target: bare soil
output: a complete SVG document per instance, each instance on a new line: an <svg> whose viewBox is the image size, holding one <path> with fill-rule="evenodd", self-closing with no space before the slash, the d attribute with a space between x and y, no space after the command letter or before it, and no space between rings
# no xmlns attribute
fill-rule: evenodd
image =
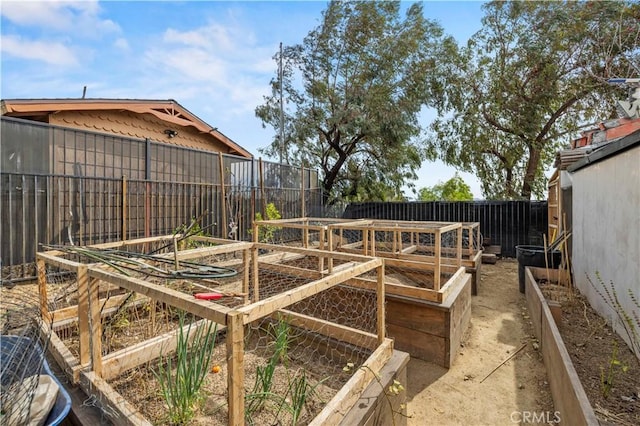
<svg viewBox="0 0 640 426"><path fill-rule="evenodd" d="M621 337L612 331L606 320L597 314L582 295L568 292L565 287L541 283L540 288L547 299L560 302L562 309L562 319L559 329L576 371L589 400L599 420L604 424L612 424L625 426L640 425L640 363Z"/></svg>
<svg viewBox="0 0 640 426"><path fill-rule="evenodd" d="M536 413L536 418L543 416L552 423L554 419L554 409L544 365L530 324L524 296L518 289L518 263L514 260L501 260L495 265L482 265L481 283L477 296L472 297L472 317L470 325L453 366L449 370L417 359L411 359L408 366L408 424L417 426L430 425L506 425L519 423L527 413ZM498 368L501 362L513 355L511 359ZM523 349L513 354L524 345Z"/></svg>

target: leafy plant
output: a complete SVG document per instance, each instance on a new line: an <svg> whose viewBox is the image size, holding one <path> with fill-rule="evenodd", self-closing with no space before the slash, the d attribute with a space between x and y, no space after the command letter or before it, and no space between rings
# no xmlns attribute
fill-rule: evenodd
<svg viewBox="0 0 640 426"><path fill-rule="evenodd" d="M261 225L258 229L258 241L265 243L275 243L275 233L282 228L277 226L271 225ZM278 220L282 218L280 213L274 203L268 203L265 208L265 212L266 220L260 212L256 212L255 219L256 221L271 220Z"/></svg>
<svg viewBox="0 0 640 426"><path fill-rule="evenodd" d="M618 345L616 340L613 340L613 347L611 356L610 356L607 368L601 367L601 390L604 398L608 397L614 384L614 381L618 371L624 373L628 371L629 366L618 359Z"/></svg>
<svg viewBox="0 0 640 426"><path fill-rule="evenodd" d="M396 422L396 416L399 415L405 417L410 417L402 412L407 406L403 403L399 405L399 410L395 410L393 404L392 397L398 395L405 390L404 386L398 380L394 379L391 385L386 389L379 375L366 365L362 365L359 369L368 370L373 374L374 378L382 390L386 401L392 414L392 424L395 426ZM343 366L343 371L350 372L354 367L354 363L348 362L344 368Z"/></svg>
<svg viewBox="0 0 640 426"><path fill-rule="evenodd" d="M208 322L209 325L196 328L191 339L193 321L184 331L185 315L182 311L179 316L179 325L175 355L160 356L158 363L158 369L153 371L160 385L161 391L168 408L168 416L171 424L184 424L193 418L199 404L202 400L201 387L208 372L212 353L215 345L216 327L213 322Z"/></svg>
<svg viewBox="0 0 640 426"><path fill-rule="evenodd" d="M288 396L289 394L291 403L287 405L292 417L291 425L296 425L301 415L306 403L316 392L317 387L327 379L319 381L315 384L311 384L310 380L307 378L307 374L305 370L301 370L299 373L295 374L293 378L289 383Z"/></svg>
<svg viewBox="0 0 640 426"><path fill-rule="evenodd" d="M629 300L635 305L638 311L632 311L630 315L621 303L618 294L615 284L611 281L607 285L597 270L595 273L599 286L595 284L587 274L587 279L589 283L596 292L602 299L616 314L617 318L622 325L629 342L631 349L636 356L640 359L640 302L634 294L631 289L628 289Z"/></svg>

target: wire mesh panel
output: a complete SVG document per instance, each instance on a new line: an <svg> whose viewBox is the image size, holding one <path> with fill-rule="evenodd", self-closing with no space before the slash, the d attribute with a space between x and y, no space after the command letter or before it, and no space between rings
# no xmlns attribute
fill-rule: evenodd
<svg viewBox="0 0 640 426"><path fill-rule="evenodd" d="M77 265L75 261L85 261L77 268L78 293L67 292L66 299L72 305L77 294L77 331L62 339L79 358L80 365L89 365L148 418L157 423L177 422L175 410L160 409L174 403L162 398L169 382L184 372L179 365L198 365L203 374L202 387L209 400L192 414L208 424L237 423L235 406L243 405L242 420L251 424L308 423L341 388L358 373L383 339L383 294L348 284L350 279L375 271L376 280L382 280L381 260L335 253L334 273L325 271L323 264L330 253L299 248L241 243L198 236L183 239L169 237L108 244L97 247L58 247L53 257L45 253L39 256L53 265ZM198 329L215 336L205 356L196 360L189 358L202 337ZM241 379L240 394L231 383ZM86 306L82 307L83 291L88 291ZM86 274L86 289L79 288ZM215 331L209 328L210 321L216 322ZM51 313L55 317L65 311L58 310ZM229 318L239 318L240 322L230 322Z"/></svg>

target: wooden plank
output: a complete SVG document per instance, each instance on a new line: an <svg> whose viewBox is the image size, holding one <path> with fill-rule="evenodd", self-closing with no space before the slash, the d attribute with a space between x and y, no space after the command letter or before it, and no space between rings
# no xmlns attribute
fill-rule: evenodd
<svg viewBox="0 0 640 426"><path fill-rule="evenodd" d="M232 253L244 250L252 247L252 243L248 242L234 242L232 243L219 245L215 246L201 247L193 249L178 251L178 259L182 260L186 260L200 258L222 254ZM157 255L155 257L164 258L173 258L174 252Z"/></svg>
<svg viewBox="0 0 640 426"><path fill-rule="evenodd" d="M228 373L227 377L228 405L228 416L229 425L243 425L244 421L244 330L243 313L235 311L228 314L228 331L226 340L227 350L227 363Z"/></svg>
<svg viewBox="0 0 640 426"><path fill-rule="evenodd" d="M77 359L70 351L58 336L56 333L51 331L48 324L42 321L41 326L41 332L45 336L50 336L49 344L47 346L47 350L52 356L69 380L74 384L78 384L80 372L82 368Z"/></svg>
<svg viewBox="0 0 640 426"><path fill-rule="evenodd" d="M78 305L76 306L76 310L78 322L79 342L79 361L82 366L88 366L91 361L90 344L91 335L89 313L89 278L86 265L78 266L77 275L78 297ZM58 318L55 318L57 323Z"/></svg>
<svg viewBox="0 0 640 426"><path fill-rule="evenodd" d="M439 293L442 294L442 300L443 304L449 296L451 292L455 291L459 288L459 283L466 280L470 278L466 272L465 268L460 267L453 276L450 277L445 284L441 289Z"/></svg>
<svg viewBox="0 0 640 426"><path fill-rule="evenodd" d="M436 229L435 236L435 250L434 254L435 258L434 267L434 290L438 291L440 290L441 270L441 231Z"/></svg>
<svg viewBox="0 0 640 426"><path fill-rule="evenodd" d="M40 313L42 320L47 324L52 322L52 317L49 312L47 288L46 267L45 261L41 258L37 258L36 263L37 270L38 288L39 295Z"/></svg>
<svg viewBox="0 0 640 426"><path fill-rule="evenodd" d="M281 309L272 314L272 317L277 319L279 314L283 315L287 322L292 325L298 327L329 337L364 348L373 350L379 346L378 337L374 334L365 332L349 327L284 309Z"/></svg>
<svg viewBox="0 0 640 426"><path fill-rule="evenodd" d="M258 269L286 275L307 278L316 279L320 278L325 275L318 271L295 267L286 265L272 263L260 262L258 264Z"/></svg>
<svg viewBox="0 0 640 426"><path fill-rule="evenodd" d="M388 323L387 327L389 336L394 339L394 346L399 350L409 353L412 358L416 358L442 366L445 364L446 341L445 337L425 333L421 331L409 328L400 327L392 323Z"/></svg>
<svg viewBox="0 0 640 426"><path fill-rule="evenodd" d="M427 263L418 259L419 255L402 255L398 258L390 258L384 257L384 262L387 267L394 267L410 269L421 271L435 272L435 263ZM448 273L454 273L460 268L456 265L443 264L441 267L441 272Z"/></svg>
<svg viewBox="0 0 640 426"><path fill-rule="evenodd" d="M177 346L179 330L177 329L137 344L109 354L103 357L103 372L102 377L106 380L110 380L131 369L157 359L162 355L166 355L174 352ZM208 327L209 320L201 320L189 325L182 326L183 333L190 332L189 342L195 337L195 333L199 328ZM227 329L222 325L215 325L216 334Z"/></svg>
<svg viewBox="0 0 640 426"><path fill-rule="evenodd" d="M146 296L157 301L163 302L186 311L203 318L208 319L220 324L226 324L226 315L231 309L225 306L217 304L214 302L195 299L192 295L187 295L178 291L141 280L136 278L121 276L114 273L95 268L89 268L89 276L111 283Z"/></svg>
<svg viewBox="0 0 640 426"><path fill-rule="evenodd" d="M275 310L282 309L288 306L336 285L370 270L374 269L382 264L381 259L372 259L367 262L322 278L312 282L265 299L251 305L237 309L244 314L243 318L246 324L269 315Z"/></svg>
<svg viewBox="0 0 640 426"><path fill-rule="evenodd" d="M90 354L92 369L97 376L101 377L102 373L102 330L101 315L99 301L99 280L94 278L93 278L88 280L88 316L91 322L91 326L89 331L91 342L91 349Z"/></svg>
<svg viewBox="0 0 640 426"><path fill-rule="evenodd" d="M482 263L487 264L496 264L497 262L497 258L495 254L490 254L483 252L482 255Z"/></svg>
<svg viewBox="0 0 640 426"><path fill-rule="evenodd" d="M132 405L109 385L105 380L101 378L93 372L81 372L79 382L80 386L86 394L91 396L93 401L102 411L108 419L114 426L151 426L152 424Z"/></svg>
<svg viewBox="0 0 640 426"><path fill-rule="evenodd" d="M54 318L54 328L64 321L71 319L78 319L78 305L74 305L68 307L59 309L51 312ZM130 295L127 294L119 295L100 299L101 311L102 309L103 313L109 309L119 305L119 304Z"/></svg>
<svg viewBox="0 0 640 426"><path fill-rule="evenodd" d="M256 246L259 249L264 249L274 251L296 253L311 256L319 257L321 256L326 257L331 256L335 259L350 261L358 261L367 262L371 260L371 256L366 256L355 254L349 254L332 251L330 254L326 250L322 250L310 248L277 245L261 243L257 243Z"/></svg>
<svg viewBox="0 0 640 426"><path fill-rule="evenodd" d="M242 251L243 255L243 282L242 286L243 290L241 290L245 293L244 300L244 304L249 304L249 295L250 277L251 267L252 253L251 249L246 249ZM257 269L253 270L257 272Z"/></svg>
<svg viewBox="0 0 640 426"><path fill-rule="evenodd" d="M360 368L359 367L348 381L329 402L319 414L311 421L310 426L333 425L340 424L345 415L356 402L364 390L374 379L374 374L378 373L390 359L393 352L393 340L386 339L371 355Z"/></svg>
<svg viewBox="0 0 640 426"><path fill-rule="evenodd" d="M49 254L45 252L41 252L36 255L38 259L44 260L46 264L50 264L58 267L62 269L70 271L75 272L79 266L84 264L78 262L74 262L66 259Z"/></svg>
<svg viewBox="0 0 640 426"><path fill-rule="evenodd" d="M469 274L464 274L465 280L459 283L456 287L456 291L450 295L450 308L448 314L448 335L445 362L444 367L449 368L453 365L454 361L458 355L461 341L471 321L471 278Z"/></svg>
<svg viewBox="0 0 640 426"><path fill-rule="evenodd" d="M377 317L376 321L378 340L378 344L382 344L385 338L385 329L386 325L385 314L385 283L384 262L377 269L377 287L376 291L377 303L376 311Z"/></svg>
<svg viewBox="0 0 640 426"><path fill-rule="evenodd" d="M542 332L541 328L542 322L542 302L544 298L533 276L531 268L525 268L525 295L527 303L528 312L530 317L534 333L540 343L542 339Z"/></svg>
<svg viewBox="0 0 640 426"><path fill-rule="evenodd" d="M442 295L438 292L428 289L385 282L385 293L388 295L394 295L414 298L416 299L440 303L442 300ZM377 287L377 282L373 280L364 278L351 278L344 284L358 288L376 291Z"/></svg>

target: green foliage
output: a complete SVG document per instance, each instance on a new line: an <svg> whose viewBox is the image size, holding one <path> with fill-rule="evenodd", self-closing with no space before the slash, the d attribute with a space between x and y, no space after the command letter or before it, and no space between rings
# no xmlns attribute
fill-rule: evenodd
<svg viewBox="0 0 640 426"><path fill-rule="evenodd" d="M185 333L185 315L182 311L179 315L179 325L177 345L175 355L160 356L158 363L158 369L153 371L159 383L161 391L168 408L168 416L171 424L184 424L192 419L203 397L201 389L205 377L208 372L215 343L216 327L213 322L208 322L208 326L197 327L192 338L190 335L193 322L189 323Z"/></svg>
<svg viewBox="0 0 640 426"><path fill-rule="evenodd" d="M620 372L624 373L628 371L629 366L618 359L618 345L616 340L613 340L613 344L612 353L608 361L607 367L601 367L601 389L603 397L606 398L609 396L610 392L613 387L616 376Z"/></svg>
<svg viewBox="0 0 640 426"><path fill-rule="evenodd" d="M418 193L418 201L473 201L473 195L470 188L456 172L456 175L444 183L440 182L432 187L421 188Z"/></svg>
<svg viewBox="0 0 640 426"><path fill-rule="evenodd" d="M258 241L265 243L275 243L275 233L282 228L277 226L271 225L263 225L258 228ZM256 212L255 221L271 220L277 220L281 219L281 215L274 203L267 203L265 212L266 218L265 220L260 212Z"/></svg>
<svg viewBox="0 0 640 426"><path fill-rule="evenodd" d="M615 284L611 280L607 285L597 270L595 274L597 281L597 286L587 274L587 281L606 304L610 308L615 312L617 319L623 327L633 353L640 359L640 302L630 288L628 292L629 299L636 309L629 314L621 302Z"/></svg>
<svg viewBox="0 0 640 426"><path fill-rule="evenodd" d="M485 12L482 29L469 40L466 46L452 47L443 67L447 72L440 75L442 95L437 106L438 117L432 124L433 137L429 142L429 154L463 170L472 172L481 180L484 196L489 199L509 199L543 197L546 187L545 170L550 167L557 151L585 123L608 119L615 114L615 100L625 95L606 83L607 78L638 76L640 4L628 1L610 2L556 2L492 1L483 6Z"/></svg>
<svg viewBox="0 0 640 426"><path fill-rule="evenodd" d="M256 111L264 126L271 125L280 134L279 91L281 85L286 99L284 141L275 136L270 146L261 152L275 157L283 146L287 161L321 169L323 173L322 189L325 201L331 203L335 200L378 200L399 198L402 185L415 178L424 156L424 145L417 139L421 133L419 117L422 107L431 103L435 70L443 54L443 43L452 39L443 37L441 26L425 18L421 2L409 6L404 19L400 14L400 2L331 1L323 14L320 25L308 33L302 44L285 47L283 51L283 79L272 80L272 93Z"/></svg>

